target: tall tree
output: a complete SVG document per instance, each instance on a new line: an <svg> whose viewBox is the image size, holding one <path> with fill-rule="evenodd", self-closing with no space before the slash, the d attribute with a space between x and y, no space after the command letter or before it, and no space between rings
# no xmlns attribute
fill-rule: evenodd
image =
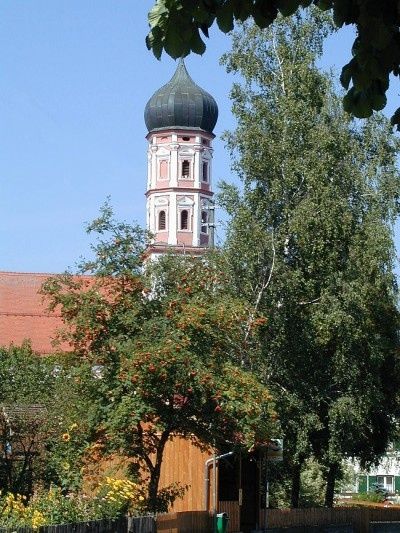
<svg viewBox="0 0 400 533"><path fill-rule="evenodd" d="M314 4L322 10L332 11L334 21L337 27L352 24L356 27L357 36L352 48L352 58L342 69L341 82L345 90L349 89L344 99L344 107L356 117L363 118L371 116L374 110L382 110L385 106L390 73L399 76L400 56L400 18L397 0L386 0L382 3L371 0L191 0L157 0L149 13L150 31L146 39L147 47L152 49L156 57L160 57L163 49L174 58L185 56L192 51L199 54L204 53L206 47L200 33L208 38L208 30L216 21L220 30L226 33L233 29L235 23L252 19L259 28L265 28L274 22L279 15L290 16L301 8ZM392 121L399 129L400 119L400 107L394 114Z"/></svg>
<svg viewBox="0 0 400 533"><path fill-rule="evenodd" d="M224 183L221 198L231 216L226 243L227 260L237 292L245 295L255 311L265 312L269 318L263 336L263 354L258 369L278 400L277 405L292 467L292 506L298 505L301 466L309 455L315 455L324 468L327 484L326 505L332 505L335 480L339 475L342 458L354 455L367 464L383 452L393 430L398 408L397 388L399 384L397 331L399 325L393 264L394 260L393 225L398 209L399 174L395 164L400 143L390 134L388 122L381 115L360 125L343 112L331 78L317 69L316 62L322 52L323 39L330 27L329 21L310 15L279 20L267 31L247 24L234 34L232 51L223 58L228 71L240 74L243 81L232 89L233 112L237 119L237 129L226 137L236 170L243 183L242 191Z"/></svg>
<svg viewBox="0 0 400 533"><path fill-rule="evenodd" d="M185 437L200 446L240 448L271 437L275 427L273 406L269 392L253 373L234 363L253 348L252 341L258 328L264 324L264 317L253 315L251 336L246 335L248 304L225 290L224 275L216 262L209 258L201 259L169 256L159 259L155 264L145 263L145 234L140 228L115 221L110 207L106 205L98 219L88 228L100 237L94 248L94 259L81 264L80 274L89 273L90 277L65 275L52 278L45 283L43 292L50 300L52 307L59 306L66 328L61 337L71 341L77 355L99 368L101 378L98 382L99 400L103 407L98 423L98 441L106 451L116 452L128 459L134 474L146 472L148 477L148 509L152 511L162 510L178 493L175 487L158 487L165 445L172 436Z"/></svg>

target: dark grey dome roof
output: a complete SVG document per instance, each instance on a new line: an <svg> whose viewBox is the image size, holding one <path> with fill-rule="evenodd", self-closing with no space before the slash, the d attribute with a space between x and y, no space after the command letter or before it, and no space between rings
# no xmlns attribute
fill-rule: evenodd
<svg viewBox="0 0 400 533"><path fill-rule="evenodd" d="M155 92L146 105L144 116L146 125L149 131L172 128L177 128L200 129L212 133L218 118L218 108L215 100L210 94L195 84L187 72L183 59L181 59L173 76L169 82Z"/></svg>

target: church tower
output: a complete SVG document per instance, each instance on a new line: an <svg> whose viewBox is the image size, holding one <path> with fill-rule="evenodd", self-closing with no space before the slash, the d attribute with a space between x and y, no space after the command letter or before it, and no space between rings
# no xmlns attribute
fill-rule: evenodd
<svg viewBox="0 0 400 533"><path fill-rule="evenodd" d="M212 199L212 142L214 138L213 130L218 119L218 107L213 97L193 82L187 71L182 58L171 80L152 95L145 108L145 121L148 131L148 144L147 215L147 227L154 236L154 240L149 250L151 258L170 250L178 253L201 254L205 248L213 245L213 229L214 213Z"/></svg>

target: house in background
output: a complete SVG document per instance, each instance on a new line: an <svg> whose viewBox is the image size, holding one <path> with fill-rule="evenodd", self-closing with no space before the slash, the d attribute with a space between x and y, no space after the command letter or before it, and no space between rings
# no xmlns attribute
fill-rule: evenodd
<svg viewBox="0 0 400 533"><path fill-rule="evenodd" d="M61 316L55 312L49 312L43 299L39 292L42 285L51 274L39 273L28 273L0 272L0 346L21 345L24 341L29 340L34 351L44 355L54 353L54 347L51 342L54 337L56 330L62 326Z"/></svg>
<svg viewBox="0 0 400 533"><path fill-rule="evenodd" d="M388 496L393 498L396 494L400 494L400 448L398 444L391 444L386 453L382 458L377 466L372 468L367 472L360 470L359 465L355 465L356 487L358 493L367 492L371 492L377 484L386 490L388 494Z"/></svg>
<svg viewBox="0 0 400 533"><path fill-rule="evenodd" d="M378 464L367 471L362 469L357 461L351 461L346 462L346 466L349 470L352 477L352 482L342 490L341 497L350 497L354 494L373 492L377 486L387 492L388 500L396 500L400 499L400 444L396 443L390 445L387 451Z"/></svg>

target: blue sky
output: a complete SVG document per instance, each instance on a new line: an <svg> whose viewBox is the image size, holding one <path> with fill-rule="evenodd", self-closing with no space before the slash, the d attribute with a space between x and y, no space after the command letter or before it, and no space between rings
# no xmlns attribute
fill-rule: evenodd
<svg viewBox="0 0 400 533"><path fill-rule="evenodd" d="M153 0L3 0L0 4L0 270L32 272L56 272L64 270L88 251L88 240L84 232L84 224L96 216L100 206L109 194L117 217L144 224L146 169L146 130L143 119L143 108L154 91L171 77L176 64L165 55L160 63L146 49L144 39L147 32L147 12ZM219 56L229 48L229 38L215 30L211 35L207 51L202 57L192 56L187 59L187 67L194 80L216 97L220 112L216 133L214 161L214 180L229 179L231 174L228 156L219 137L222 132L235 126L230 111L229 92L232 80L219 65ZM349 58L352 32L346 29L328 41L322 64L338 68ZM396 92L393 87L389 96L388 114L396 107Z"/></svg>

